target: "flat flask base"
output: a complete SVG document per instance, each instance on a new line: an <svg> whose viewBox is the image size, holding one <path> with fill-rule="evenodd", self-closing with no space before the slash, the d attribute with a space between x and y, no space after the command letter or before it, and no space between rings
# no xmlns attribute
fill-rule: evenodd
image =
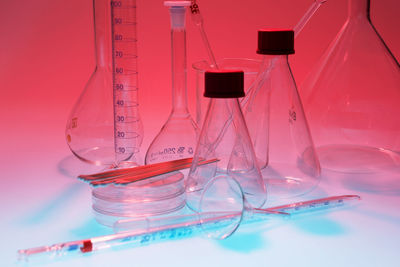
<svg viewBox="0 0 400 267"><path fill-rule="evenodd" d="M390 150L365 146L351 145L336 144L334 145L329 145L317 147L317 150L322 168L324 168L333 171L345 173L366 173L389 172L400 172L400 154Z"/></svg>
<svg viewBox="0 0 400 267"><path fill-rule="evenodd" d="M133 161L133 157L134 153L127 154L126 158L121 161L121 166L115 165L115 148L110 146L111 147L96 147L84 149L78 150L80 151L75 151L71 149L72 152L77 158L86 163L98 166L105 166L105 170L109 169L122 168L136 167L141 165ZM97 158L99 160L93 160Z"/></svg>
<svg viewBox="0 0 400 267"><path fill-rule="evenodd" d="M312 171L308 170L302 170L299 166L295 166L292 164L273 162L266 167L261 170L261 171L266 188L267 188L268 198L273 200L277 199L281 199L297 197L304 195L310 192L316 188L320 180L320 172L317 170Z"/></svg>

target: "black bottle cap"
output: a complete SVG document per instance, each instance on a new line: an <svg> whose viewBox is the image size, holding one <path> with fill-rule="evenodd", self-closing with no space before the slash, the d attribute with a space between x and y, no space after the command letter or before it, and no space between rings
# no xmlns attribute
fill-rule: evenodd
<svg viewBox="0 0 400 267"><path fill-rule="evenodd" d="M237 98L245 96L244 89L244 72L240 70L210 70L205 72L205 89L204 96L210 98Z"/></svg>
<svg viewBox="0 0 400 267"><path fill-rule="evenodd" d="M286 55L295 53L294 48L294 31L286 29L262 29L258 31L258 46L257 53L267 55Z"/></svg>

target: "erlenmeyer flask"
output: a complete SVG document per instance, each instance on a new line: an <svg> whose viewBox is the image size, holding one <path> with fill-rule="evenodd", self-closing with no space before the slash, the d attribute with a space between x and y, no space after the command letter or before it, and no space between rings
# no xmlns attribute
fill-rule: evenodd
<svg viewBox="0 0 400 267"><path fill-rule="evenodd" d="M244 96L243 81L244 76L243 71L207 71L205 74L205 91L204 96L210 98L208 109L202 128L191 167L185 184L187 200L187 205L193 210L198 211L200 198L205 185L210 180L214 177L220 175L227 175L235 179L239 182L248 201L253 207L261 207L266 200L266 191L256 159L253 148L239 103L238 98ZM215 158L220 161L214 163L199 165L200 160L214 159Z"/></svg>
<svg viewBox="0 0 400 267"><path fill-rule="evenodd" d="M67 122L66 133L67 142L72 152L81 160L98 165L112 165L116 166L123 161L129 160L135 164L140 164L139 150L143 137L143 127L138 111L136 31L136 0L122 0L117 2L108 0L93 0L96 60L96 68L71 112Z"/></svg>
<svg viewBox="0 0 400 267"><path fill-rule="evenodd" d="M164 125L147 150L145 162L148 164L177 159L192 157L197 139L197 127L190 114L187 107L187 92L186 69L186 33L185 26L186 8L192 3L189 1L165 1L164 4L169 7L169 11L171 20L171 35L172 57L172 110L167 121Z"/></svg>
<svg viewBox="0 0 400 267"><path fill-rule="evenodd" d="M348 0L348 18L339 32L317 65L310 73L301 87L306 111L321 163L322 167L337 171L351 173L362 173L380 171L399 171L400 161L400 66L372 24L370 18L370 0Z"/></svg>
<svg viewBox="0 0 400 267"><path fill-rule="evenodd" d="M258 48L257 53L265 55L259 71L264 76L256 78L259 83L245 105L245 117L253 143L258 162L264 179L268 184L269 193L274 197L290 197L303 194L311 190L318 184L320 176L320 166L303 108L288 61L288 55L294 53L294 32L290 30L266 30L258 31Z"/></svg>

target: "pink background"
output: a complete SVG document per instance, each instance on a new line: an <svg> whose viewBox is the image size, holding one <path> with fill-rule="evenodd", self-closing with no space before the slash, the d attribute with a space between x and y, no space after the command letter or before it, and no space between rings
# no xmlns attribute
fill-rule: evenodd
<svg viewBox="0 0 400 267"><path fill-rule="evenodd" d="M92 0L32 0L4 1L0 2L0 121L1 125L0 152L0 202L2 206L0 220L3 235L0 244L0 266L10 266L14 262L16 249L88 237L111 232L97 226L90 214L90 191L87 185L76 182L70 173L65 174L60 167L71 155L64 137L65 124L70 111L95 67ZM398 260L398 239L400 215L398 211L399 191L389 194L378 191L384 180L373 180L367 189L361 190L364 195L364 204L357 213L343 212L336 216L297 224L293 229L287 226L268 233L271 240L263 241L261 248L254 248L260 239L232 239L231 243L213 243L205 241L164 244L157 251L157 246L113 254L105 254L96 258L98 267L104 262L123 263L131 262L162 264L168 261L177 265L186 266L191 262L198 267L209 258L202 258L193 248L200 250L222 267L228 258L231 265L250 266L282 263L315 266L394 266ZM217 58L232 57L258 58L255 52L257 29L267 27L293 27L313 0L200 0L199 5L204 18L206 31ZM166 120L169 113L171 92L169 15L161 0L138 0L139 101L141 114L144 121L144 142L141 149L145 151L154 136ZM323 6L296 40L296 54L291 57L291 65L298 84L304 79L308 71L322 54L345 20L347 11L347 0L330 0ZM400 60L400 0L371 0L372 20L396 58ZM198 32L188 17L187 24L189 106L194 116L194 73L190 67L193 62L207 58ZM341 189L340 193L353 193L354 185L343 189L339 179L325 182L316 195ZM80 257L73 262L65 262L65 266L89 266L94 258L88 258L80 265ZM248 242L249 247L239 252L235 251L235 242ZM286 248L292 252L293 257L285 257ZM340 256L335 251L346 244ZM312 254L313 250L321 250L319 255ZM368 192L368 188L376 188L376 192ZM380 243L390 249L382 249ZM161 252L160 258L153 256ZM73 176L81 170L74 170ZM349 253L356 248L358 252Z"/></svg>
<svg viewBox="0 0 400 267"><path fill-rule="evenodd" d="M85 85L95 66L92 15L92 1L73 0L63 1L38 0L26 1L2 1L0 5L0 32L1 36L0 55L1 116L5 130L2 134L9 145L20 138L42 138L42 131L51 132L62 132L69 112ZM215 1L203 0L199 2L205 22L205 27L217 58L232 57L242 57L255 58L257 29L264 27L293 27L312 2L311 0L291 0L273 1L259 0L237 1L221 0ZM142 148L147 148L148 144L167 117L170 109L170 55L169 22L168 13L161 0L138 1L138 33L140 104L140 112L144 119L145 141ZM309 70L324 51L343 23L347 13L347 0L331 0L324 4L296 40L296 55L291 57L292 70L299 85ZM399 12L400 2L395 0L372 0L371 9L372 19L382 36L396 57L400 58ZM190 67L193 62L207 58L197 30L188 18L187 22L188 62L188 83L190 108L194 113L194 74ZM36 134L38 126L42 129Z"/></svg>

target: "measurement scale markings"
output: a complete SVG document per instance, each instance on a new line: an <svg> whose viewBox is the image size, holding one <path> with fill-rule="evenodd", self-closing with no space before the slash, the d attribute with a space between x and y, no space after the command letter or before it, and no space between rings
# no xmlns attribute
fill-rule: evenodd
<svg viewBox="0 0 400 267"><path fill-rule="evenodd" d="M116 103L116 105L119 105L117 106L121 108L132 107L137 107L139 106L138 102L134 101L127 101L121 100L117 100Z"/></svg>
<svg viewBox="0 0 400 267"><path fill-rule="evenodd" d="M116 76L130 76L137 75L138 73L137 71L129 70L131 71L127 70L126 72L120 73L116 73Z"/></svg>
<svg viewBox="0 0 400 267"><path fill-rule="evenodd" d="M138 56L134 54L128 53L125 54L125 55L132 58L138 58Z"/></svg>
<svg viewBox="0 0 400 267"><path fill-rule="evenodd" d="M137 123L141 120L140 119L136 119L136 120L125 121L121 122L122 121L115 122L120 125L128 124L132 124Z"/></svg>
<svg viewBox="0 0 400 267"><path fill-rule="evenodd" d="M135 92L139 90L137 89L125 89L120 92Z"/></svg>
<svg viewBox="0 0 400 267"><path fill-rule="evenodd" d="M125 55L121 57L119 57L119 60L136 60L137 58L137 56L133 56Z"/></svg>
<svg viewBox="0 0 400 267"><path fill-rule="evenodd" d="M126 21L126 22L122 20L122 22L118 19L122 19L118 17L119 18L114 18L118 20L118 22L115 26L115 28L118 28L122 26L136 26L137 24L137 22L131 21Z"/></svg>
<svg viewBox="0 0 400 267"><path fill-rule="evenodd" d="M136 5L132 5L130 6L116 6L113 8L118 10L119 9L136 9L137 8Z"/></svg>

